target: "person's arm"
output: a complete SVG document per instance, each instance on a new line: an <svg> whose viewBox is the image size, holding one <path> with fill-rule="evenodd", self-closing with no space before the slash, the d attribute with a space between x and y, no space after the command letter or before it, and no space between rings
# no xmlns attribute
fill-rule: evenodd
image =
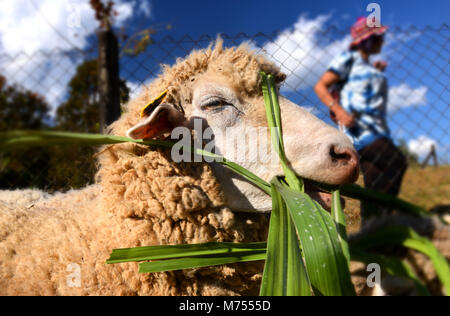
<svg viewBox="0 0 450 316"><path fill-rule="evenodd" d="M330 87L334 84L340 82L340 77L335 73L331 71L326 71L316 84L314 90L317 95L323 104L324 103L334 114L337 122L347 127L351 127L354 123L354 119L352 115L346 112L342 106L335 100L329 91Z"/></svg>
<svg viewBox="0 0 450 316"><path fill-rule="evenodd" d="M381 61L377 61L373 63L373 66L377 69L382 72L386 69L387 65L387 62L385 61L379 60Z"/></svg>

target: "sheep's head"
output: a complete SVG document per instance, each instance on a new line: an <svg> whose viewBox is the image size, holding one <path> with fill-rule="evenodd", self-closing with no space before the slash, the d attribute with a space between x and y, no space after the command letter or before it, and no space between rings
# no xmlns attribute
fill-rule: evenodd
<svg viewBox="0 0 450 316"><path fill-rule="evenodd" d="M147 139L166 135L176 127L194 128L196 122L202 122L203 131L209 127L207 139L214 139L216 153L238 163L267 181L282 172L280 164L272 158L275 154L262 148L260 143L267 143L271 149L263 98L260 86L260 71L272 74L276 79L277 83L281 83L285 77L273 64L251 52L244 46L234 48L224 49L219 41L213 49L194 51L185 60L180 60L172 67L165 67L163 74L150 84L148 88L136 99L129 103L121 123L112 127L115 133L121 135L125 134L136 139ZM330 184L340 184L354 182L358 175L358 159L351 143L346 136L317 118L308 111L280 96L284 141L287 158L296 173L304 178ZM266 194L219 164L212 163L212 167L223 188L224 194L231 209L237 211L269 211L271 207L271 199ZM326 207L330 204L330 196L310 188L312 194ZM142 112L142 108L156 98L156 102ZM236 142L229 143L233 137Z"/></svg>

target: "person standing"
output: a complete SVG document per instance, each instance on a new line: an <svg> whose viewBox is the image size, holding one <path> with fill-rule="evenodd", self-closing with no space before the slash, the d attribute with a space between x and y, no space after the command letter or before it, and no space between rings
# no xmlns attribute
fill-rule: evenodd
<svg viewBox="0 0 450 316"><path fill-rule="evenodd" d="M386 78L383 72L387 65L383 60L370 64L370 56L380 53L384 42L384 36L387 26L369 27L365 17L360 17L351 28L352 41L348 51L343 52L332 60L327 70L315 85L314 89L320 100L329 108L331 117L352 141L360 157L360 164L366 187L396 196L399 192L403 176L407 168L407 160L400 150L393 144L386 121L386 110L388 99L388 87ZM363 224L370 216L388 214L392 211L363 201L361 209L361 216Z"/></svg>

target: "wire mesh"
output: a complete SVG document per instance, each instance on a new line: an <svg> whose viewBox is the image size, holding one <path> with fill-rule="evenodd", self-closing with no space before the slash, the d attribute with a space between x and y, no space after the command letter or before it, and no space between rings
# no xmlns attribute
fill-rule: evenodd
<svg viewBox="0 0 450 316"><path fill-rule="evenodd" d="M449 62L450 58L449 27L444 25L438 28L428 28L391 29L387 36L383 52L375 58L389 61L386 73L390 88L387 118L393 140L407 157L409 166L404 178L400 192L402 198L427 208L440 204L450 204L450 153ZM93 45L87 50L55 50L32 54L21 53L12 56L0 51L0 130L20 129L61 129L84 132L95 132L98 128L98 112L95 108L98 102L95 61L97 57L97 48ZM348 31L333 26L326 29L291 29L270 34L261 33L250 35L243 33L232 35L221 34L225 46L236 46L245 42L251 49L275 62L287 76L280 92L293 102L308 108L318 117L332 125L327 108L320 102L313 90L313 86L324 72L332 58L348 48L349 40ZM96 149L76 148L50 148L32 148L10 153L0 153L0 189L11 189L35 187L49 191L64 191L71 188L79 188L94 182L95 166L92 155ZM153 79L160 75L160 64L173 64L177 58L185 56L195 49L205 48L216 40L215 36L204 35L193 38L187 34L179 38L155 36L145 51L136 56L122 54L120 60L120 76L130 90L122 92L133 98ZM436 162L426 157L434 147ZM432 165L420 166L425 160ZM90 61L92 66L81 67ZM38 111L39 105L44 106L44 110Z"/></svg>

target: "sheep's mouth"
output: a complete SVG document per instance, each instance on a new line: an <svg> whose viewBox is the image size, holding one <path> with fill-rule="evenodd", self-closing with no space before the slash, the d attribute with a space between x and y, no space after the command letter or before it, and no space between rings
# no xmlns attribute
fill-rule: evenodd
<svg viewBox="0 0 450 316"><path fill-rule="evenodd" d="M305 193L306 193L313 199L319 203L325 210L330 211L331 211L332 197L331 193L325 191L317 187L312 181L305 179L304 178ZM343 198L340 199L341 203L343 209L345 206L345 201Z"/></svg>

